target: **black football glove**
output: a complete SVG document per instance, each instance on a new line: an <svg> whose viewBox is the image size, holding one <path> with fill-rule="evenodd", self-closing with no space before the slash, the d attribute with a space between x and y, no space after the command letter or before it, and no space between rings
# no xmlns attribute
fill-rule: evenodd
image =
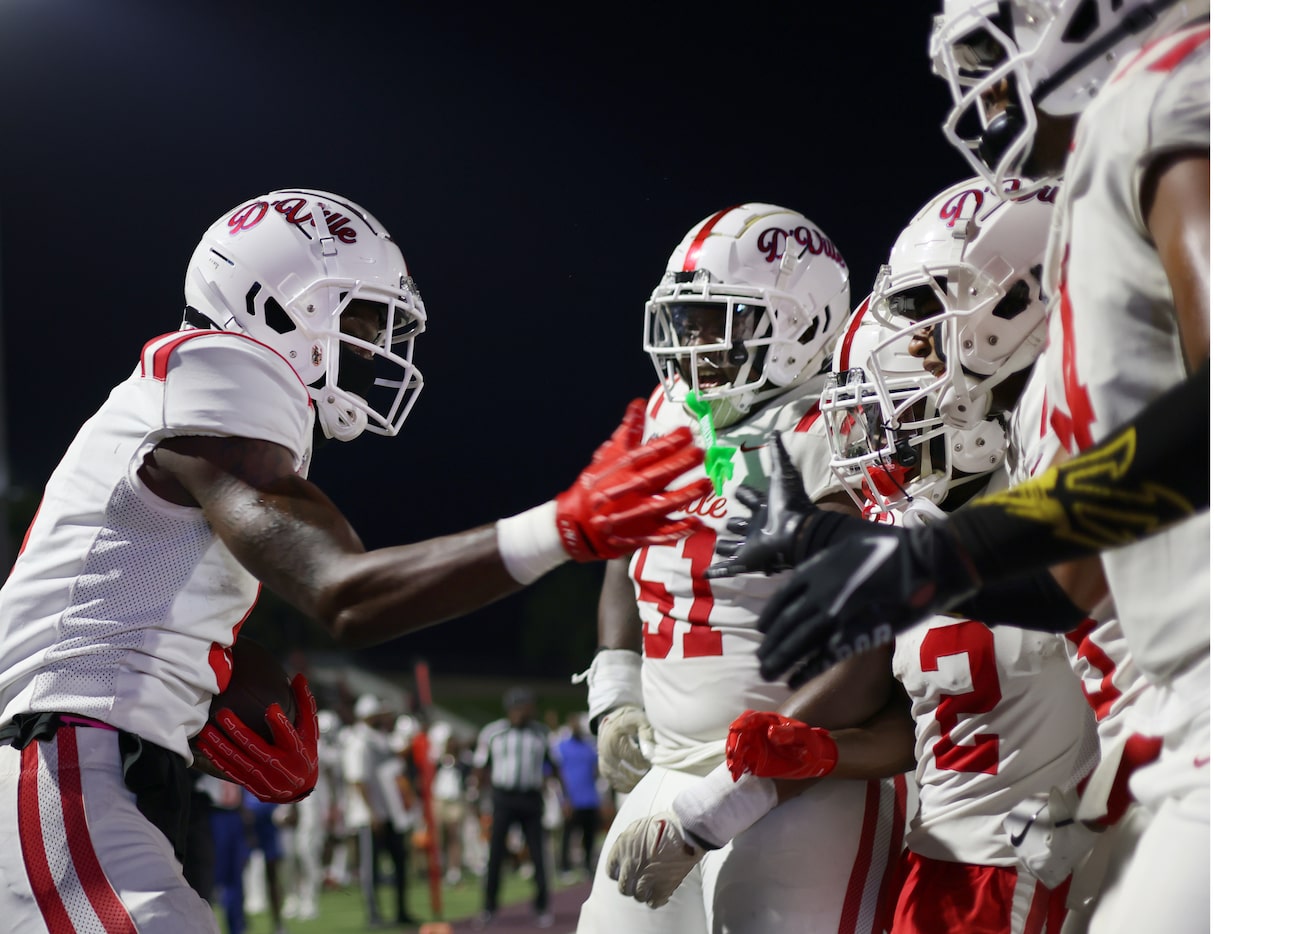
<svg viewBox="0 0 1291 934"><path fill-rule="evenodd" d="M981 582L955 536L940 524L908 529L861 522L850 527L852 533L805 561L772 597L758 619L758 629L766 636L757 651L762 676L770 681L789 675L789 684L795 688L855 652L893 640L893 636L929 616L950 608L974 592Z"/></svg>
<svg viewBox="0 0 1291 934"><path fill-rule="evenodd" d="M772 432L769 489L766 493L741 484L735 491L735 498L752 511L752 516L731 518L727 523L727 532L736 537L718 539L715 547L717 555L728 560L713 563L704 573L710 580L757 572L770 574L792 568L804 558L801 549L805 531L822 511L809 499L800 473L791 461L778 432Z"/></svg>

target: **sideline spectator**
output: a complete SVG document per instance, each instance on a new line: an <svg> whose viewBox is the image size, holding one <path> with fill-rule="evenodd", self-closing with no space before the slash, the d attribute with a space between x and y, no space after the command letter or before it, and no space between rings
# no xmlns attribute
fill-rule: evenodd
<svg viewBox="0 0 1291 934"><path fill-rule="evenodd" d="M581 861L587 878L592 878L595 864L595 839L600 826L602 801L598 783L596 741L591 737L587 723L587 713L570 713L567 719L569 734L556 745L556 758L560 765L563 793L563 812L564 818L559 851L560 870L564 880L572 875L571 841L576 831L580 834L582 853Z"/></svg>

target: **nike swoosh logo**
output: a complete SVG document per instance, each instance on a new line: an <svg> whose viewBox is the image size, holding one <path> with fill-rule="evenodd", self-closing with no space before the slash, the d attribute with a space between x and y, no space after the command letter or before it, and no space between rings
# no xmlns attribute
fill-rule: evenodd
<svg viewBox="0 0 1291 934"><path fill-rule="evenodd" d="M897 548L898 542L893 538L885 536L872 540L872 552L861 565L850 574L829 610L830 616L837 617L840 613L843 606L854 590L866 581L873 573Z"/></svg>
<svg viewBox="0 0 1291 934"><path fill-rule="evenodd" d="M1015 847L1020 846L1037 818L1034 814L1026 823L1023 827L1020 832L1010 835L1010 842Z"/></svg>
<svg viewBox="0 0 1291 934"><path fill-rule="evenodd" d="M1201 768L1209 764L1211 759L1210 755L1203 757L1194 757L1194 767Z"/></svg>
<svg viewBox="0 0 1291 934"><path fill-rule="evenodd" d="M767 447L769 443L753 444L749 444L746 442L742 442L739 446L739 450L745 453Z"/></svg>

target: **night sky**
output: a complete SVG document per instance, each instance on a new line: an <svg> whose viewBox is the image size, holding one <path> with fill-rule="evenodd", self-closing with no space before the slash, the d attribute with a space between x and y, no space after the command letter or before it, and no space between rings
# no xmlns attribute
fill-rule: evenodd
<svg viewBox="0 0 1291 934"><path fill-rule="evenodd" d="M400 436L329 445L310 474L346 512L369 548L458 531L537 504L567 486L634 396L648 394L656 377L641 345L643 304L682 234L709 213L741 201L777 202L805 213L838 245L853 272L853 303L859 303L902 225L927 198L968 171L938 129L949 96L926 62L932 3L856 4L851 13L798 4L716 4L653 9L609 4L583 18L531 4L176 2L169 0L1 0L0 5L0 273L10 469L21 509L30 507L78 426L131 369L145 340L178 326L187 261L203 230L227 208L278 186L330 189L366 207L393 233L426 300L430 320L416 352L428 385ZM423 653L461 670L569 671L570 659L592 648L598 569L569 566L528 594L390 645L385 654Z"/></svg>

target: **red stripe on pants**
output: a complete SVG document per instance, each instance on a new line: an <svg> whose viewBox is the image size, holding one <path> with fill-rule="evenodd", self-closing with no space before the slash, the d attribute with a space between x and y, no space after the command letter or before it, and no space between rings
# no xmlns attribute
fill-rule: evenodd
<svg viewBox="0 0 1291 934"><path fill-rule="evenodd" d="M76 728L63 727L58 730L56 738L59 758L58 784L60 789L65 833L73 864L90 904L108 934L138 934L136 929L124 905L106 877L90 837L82 791Z"/></svg>
<svg viewBox="0 0 1291 934"><path fill-rule="evenodd" d="M18 797L19 834L26 873L40 911L51 934L75 934L75 930L52 877L45 849L41 820L38 783L40 756L38 742L31 742L22 750Z"/></svg>

